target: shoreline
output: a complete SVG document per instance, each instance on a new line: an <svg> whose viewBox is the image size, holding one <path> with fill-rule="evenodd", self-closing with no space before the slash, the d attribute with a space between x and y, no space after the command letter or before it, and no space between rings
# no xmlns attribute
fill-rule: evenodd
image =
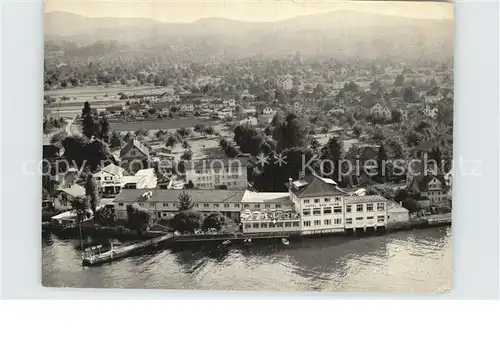
<svg viewBox="0 0 500 351"><path fill-rule="evenodd" d="M451 213L440 221L429 221L429 217L423 217L412 221L391 223L383 230L375 232L365 231L358 232L346 231L330 233L302 234L298 232L264 233L240 233L200 234L185 234L173 235L169 243L182 243L186 244L213 241L217 242L226 240L241 241L248 239L256 240L290 238L305 238L332 237L336 236L341 237L357 237L380 236L391 233L407 230L447 226L452 226ZM140 234L134 230L121 226L104 226L93 224L82 227L82 232L84 237L94 240L107 239L114 239L121 240L125 243L130 243L135 241L146 240L169 234L167 231L147 231ZM46 231L42 229L42 235L47 234L53 234L59 237L67 239L79 239L80 235L77 227L67 228L54 228L48 225Z"/></svg>

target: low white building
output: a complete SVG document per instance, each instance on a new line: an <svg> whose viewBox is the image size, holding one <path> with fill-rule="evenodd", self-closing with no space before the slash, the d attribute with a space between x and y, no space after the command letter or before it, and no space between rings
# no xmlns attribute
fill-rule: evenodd
<svg viewBox="0 0 500 351"><path fill-rule="evenodd" d="M388 212L388 224L403 223L407 223L409 220L409 212L408 210L397 203L392 201L387 202Z"/></svg>
<svg viewBox="0 0 500 351"><path fill-rule="evenodd" d="M113 200L116 218L122 220L127 220L127 205L137 204L153 212L157 218L167 218L178 212L178 203L179 195L183 192L187 192L193 201L194 205L193 210L205 213L219 212L233 219L239 219L242 208L241 200L245 192L244 190L189 190L167 189L123 189L121 193Z"/></svg>

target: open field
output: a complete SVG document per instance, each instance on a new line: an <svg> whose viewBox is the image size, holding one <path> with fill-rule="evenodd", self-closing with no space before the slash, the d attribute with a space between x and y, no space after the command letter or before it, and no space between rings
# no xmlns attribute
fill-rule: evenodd
<svg viewBox="0 0 500 351"><path fill-rule="evenodd" d="M193 128L196 124L207 125L214 125L221 122L214 120L207 119L189 118L181 118L177 119L170 119L148 120L132 122L129 121L125 122L110 122L110 126L111 130L121 132L136 131L141 129L146 130L153 131L169 129L175 129L183 127L188 128Z"/></svg>
<svg viewBox="0 0 500 351"><path fill-rule="evenodd" d="M92 98L95 96L103 96L107 94L109 96L114 96L121 92L128 94L161 93L163 93L171 90L171 88L161 87L156 87L152 85L134 86L115 85L107 87L101 86L90 86L78 87L45 91L44 94L49 96L56 97L66 96L71 98L76 97L87 97Z"/></svg>

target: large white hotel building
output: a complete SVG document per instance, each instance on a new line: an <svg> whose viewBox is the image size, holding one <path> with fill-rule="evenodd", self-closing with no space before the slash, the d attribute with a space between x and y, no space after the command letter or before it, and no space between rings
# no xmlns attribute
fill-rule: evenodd
<svg viewBox="0 0 500 351"><path fill-rule="evenodd" d="M290 179L288 192L255 192L247 190L187 190L195 204L193 210L207 213L220 212L231 218L241 220L243 234L285 232L307 235L354 231L376 231L386 229L389 218L388 209L388 200L379 195L361 196L338 187L333 180L315 175L311 175L295 181ZM178 211L177 207L178 197L183 190L163 189L124 189L113 201L117 219L127 219L126 207L130 204L137 203L153 211L158 218L167 218Z"/></svg>
<svg viewBox="0 0 500 351"><path fill-rule="evenodd" d="M311 175L295 181L289 180L289 191L274 199L274 205L279 204L280 209L254 207L244 209L240 215L244 233L257 233L279 231L299 231L302 235L321 234L349 231L375 231L385 229L388 222L387 199L379 195L361 196L346 191L338 187L336 182L330 179L320 177L316 175ZM254 198L262 197L270 193L255 193Z"/></svg>

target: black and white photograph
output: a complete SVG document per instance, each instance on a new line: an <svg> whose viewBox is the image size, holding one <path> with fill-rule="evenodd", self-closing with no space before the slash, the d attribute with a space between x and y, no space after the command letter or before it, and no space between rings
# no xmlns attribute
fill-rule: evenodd
<svg viewBox="0 0 500 351"><path fill-rule="evenodd" d="M41 273L44 287L237 291L415 293L449 293L452 288L452 199L454 174L465 171L453 159L454 89L454 6L449 2L373 1L194 1L46 1L44 15L44 76L43 117L43 153L41 165Z"/></svg>

